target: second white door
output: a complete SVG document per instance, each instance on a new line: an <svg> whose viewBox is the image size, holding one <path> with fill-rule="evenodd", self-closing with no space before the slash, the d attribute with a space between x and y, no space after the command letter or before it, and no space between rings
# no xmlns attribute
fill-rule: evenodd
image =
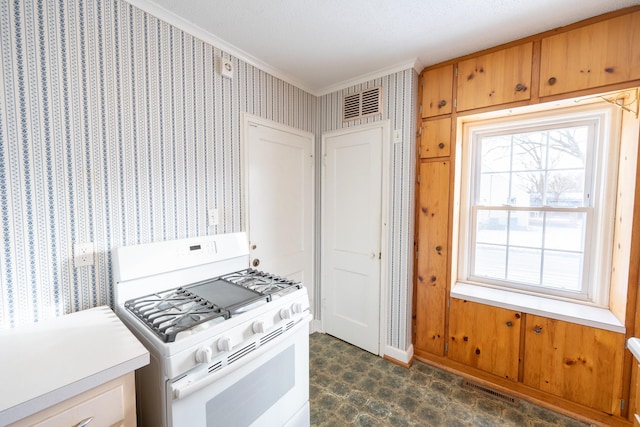
<svg viewBox="0 0 640 427"><path fill-rule="evenodd" d="M381 287L382 199L383 190L382 173L382 151L386 128L383 124L332 132L323 136L322 231L322 268L323 324L325 332L375 354L379 354L380 294Z"/></svg>

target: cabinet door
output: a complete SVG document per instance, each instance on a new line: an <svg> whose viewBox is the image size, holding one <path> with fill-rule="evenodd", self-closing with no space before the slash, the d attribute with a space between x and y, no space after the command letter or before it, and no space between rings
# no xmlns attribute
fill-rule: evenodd
<svg viewBox="0 0 640 427"><path fill-rule="evenodd" d="M422 127L420 149L420 154L421 158L427 158L446 157L450 155L451 125L451 118L443 118L445 119L440 119L423 122Z"/></svg>
<svg viewBox="0 0 640 427"><path fill-rule="evenodd" d="M636 12L542 39L541 55L540 97L602 86L631 80L640 79L640 12Z"/></svg>
<svg viewBox="0 0 640 427"><path fill-rule="evenodd" d="M449 339L448 358L491 373L513 381L517 381L519 357L521 313L487 305L451 298L450 302L449 323Z"/></svg>
<svg viewBox="0 0 640 427"><path fill-rule="evenodd" d="M532 62L532 42L506 49L463 61L458 64L457 89L457 110L462 111L476 108L485 107L530 99L530 93Z"/></svg>
<svg viewBox="0 0 640 427"><path fill-rule="evenodd" d="M523 383L541 390L610 414L619 415L622 390L622 373L624 349L624 335L608 331L527 314L526 324Z"/></svg>
<svg viewBox="0 0 640 427"><path fill-rule="evenodd" d="M416 350L428 352L439 355L444 355L445 339L445 306L447 291L447 285L446 281L448 244L449 181L450 161L439 161L422 163L420 167L420 182L418 228L418 258L416 292Z"/></svg>
<svg viewBox="0 0 640 427"><path fill-rule="evenodd" d="M453 76L453 65L449 65L443 67L425 71L423 75L422 117L425 118L452 113L452 98Z"/></svg>

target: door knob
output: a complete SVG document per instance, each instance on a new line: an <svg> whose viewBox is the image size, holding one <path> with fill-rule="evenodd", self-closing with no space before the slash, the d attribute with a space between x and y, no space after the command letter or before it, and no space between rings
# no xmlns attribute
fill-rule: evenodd
<svg viewBox="0 0 640 427"><path fill-rule="evenodd" d="M260 260L258 259L254 259L252 263L253 267L258 267L260 263Z"/></svg>
<svg viewBox="0 0 640 427"><path fill-rule="evenodd" d="M371 259L375 259L376 255L373 251L370 255L370 257Z"/></svg>

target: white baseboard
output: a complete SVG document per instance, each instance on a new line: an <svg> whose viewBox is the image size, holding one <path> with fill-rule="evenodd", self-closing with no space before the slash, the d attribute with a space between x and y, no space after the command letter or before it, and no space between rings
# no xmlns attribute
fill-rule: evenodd
<svg viewBox="0 0 640 427"><path fill-rule="evenodd" d="M405 364L409 364L413 359L414 349L411 343L408 348L404 351L394 347L386 346L384 352L384 356L391 358Z"/></svg>
<svg viewBox="0 0 640 427"><path fill-rule="evenodd" d="M322 322L322 321L317 319L313 319L310 324L310 334L312 333L319 332L323 333Z"/></svg>

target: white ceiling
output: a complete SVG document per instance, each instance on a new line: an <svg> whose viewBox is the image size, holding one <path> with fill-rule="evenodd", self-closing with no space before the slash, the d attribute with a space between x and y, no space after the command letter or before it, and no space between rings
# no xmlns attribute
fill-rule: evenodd
<svg viewBox="0 0 640 427"><path fill-rule="evenodd" d="M640 4L640 0L127 0L133 4L213 44L226 52L261 68L316 95L324 94L366 79L413 66L417 69L430 65L625 7Z"/></svg>

